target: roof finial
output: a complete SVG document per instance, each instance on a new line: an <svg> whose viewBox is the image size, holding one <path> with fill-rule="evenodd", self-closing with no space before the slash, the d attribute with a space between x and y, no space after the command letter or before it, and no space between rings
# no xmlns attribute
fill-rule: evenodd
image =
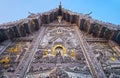
<svg viewBox="0 0 120 78"><path fill-rule="evenodd" d="M62 7L61 2L60 0L59 9L63 8Z"/></svg>
<svg viewBox="0 0 120 78"><path fill-rule="evenodd" d="M60 0L60 4L61 6L61 2Z"/></svg>

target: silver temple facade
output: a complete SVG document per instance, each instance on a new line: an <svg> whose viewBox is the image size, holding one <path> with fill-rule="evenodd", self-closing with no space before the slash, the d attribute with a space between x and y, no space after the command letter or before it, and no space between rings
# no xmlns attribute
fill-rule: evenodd
<svg viewBox="0 0 120 78"><path fill-rule="evenodd" d="M69 10L64 9L61 4L55 9L51 10L47 12L35 14L30 14L27 18L16 21L3 24L0 25L0 77L13 78L120 78L120 27L116 25L109 23L107 23L93 19L92 18L89 14L82 14L73 12Z"/></svg>

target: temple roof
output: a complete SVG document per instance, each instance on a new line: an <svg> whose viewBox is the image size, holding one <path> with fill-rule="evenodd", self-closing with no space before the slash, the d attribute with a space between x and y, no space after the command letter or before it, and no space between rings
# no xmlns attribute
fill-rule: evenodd
<svg viewBox="0 0 120 78"><path fill-rule="evenodd" d="M62 9L61 1L59 5L57 8L56 8L46 12L34 14L35 13L31 13L29 12L30 15L27 16L29 17L22 19L11 22L0 24L0 28L2 28L14 26L19 24L26 23L33 19L36 19L37 17L37 19L44 15L49 15L59 11L62 11L63 13L67 13L67 14L80 16L80 19L83 19L90 20L91 23L96 23L101 24L108 28L108 29L119 30L120 30L120 26L118 25L117 25L110 23L101 21L94 19L88 14L84 14L70 11L70 10L63 8Z"/></svg>

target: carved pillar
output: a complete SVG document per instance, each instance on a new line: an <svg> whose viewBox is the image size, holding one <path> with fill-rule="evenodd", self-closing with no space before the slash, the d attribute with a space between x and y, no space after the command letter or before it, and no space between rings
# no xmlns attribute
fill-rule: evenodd
<svg viewBox="0 0 120 78"><path fill-rule="evenodd" d="M41 26L41 15L38 19L39 27Z"/></svg>
<svg viewBox="0 0 120 78"><path fill-rule="evenodd" d="M14 30L13 28L8 28L6 32L6 33L9 37L9 39L13 39L15 37Z"/></svg>
<svg viewBox="0 0 120 78"><path fill-rule="evenodd" d="M70 23L72 23L72 15L70 13Z"/></svg>
<svg viewBox="0 0 120 78"><path fill-rule="evenodd" d="M101 24L100 27L97 37L100 37L100 34L103 27Z"/></svg>
<svg viewBox="0 0 120 78"><path fill-rule="evenodd" d="M14 37L20 37L20 35L17 29L17 26L14 26L13 28L14 30L13 31Z"/></svg>
<svg viewBox="0 0 120 78"><path fill-rule="evenodd" d="M50 22L50 15L51 14L47 15L47 20L49 24Z"/></svg>
<svg viewBox="0 0 120 78"><path fill-rule="evenodd" d="M68 12L66 15L66 21L68 22L69 21L68 18Z"/></svg>
<svg viewBox="0 0 120 78"><path fill-rule="evenodd" d="M37 30L39 30L39 26L38 19L33 19L34 25L35 32Z"/></svg>
<svg viewBox="0 0 120 78"><path fill-rule="evenodd" d="M90 20L87 20L87 28L88 26L87 30L87 34L88 34L90 29L91 23L90 25Z"/></svg>
<svg viewBox="0 0 120 78"><path fill-rule="evenodd" d="M20 37L21 37L21 34L19 29L19 25L17 25L16 28Z"/></svg>
<svg viewBox="0 0 120 78"><path fill-rule="evenodd" d="M88 24L87 26L87 21L86 19L83 25L83 29L86 33L87 32Z"/></svg>
<svg viewBox="0 0 120 78"><path fill-rule="evenodd" d="M65 15L65 13L63 13L63 19L66 20Z"/></svg>
<svg viewBox="0 0 120 78"><path fill-rule="evenodd" d="M51 23L53 21L52 14L48 15L51 17L49 18Z"/></svg>
<svg viewBox="0 0 120 78"><path fill-rule="evenodd" d="M54 13L52 13L52 16L54 22Z"/></svg>
<svg viewBox="0 0 120 78"><path fill-rule="evenodd" d="M70 21L70 14L68 12L68 19L67 17L69 23Z"/></svg>
<svg viewBox="0 0 120 78"><path fill-rule="evenodd" d="M65 21L67 21L67 13L65 13Z"/></svg>
<svg viewBox="0 0 120 78"><path fill-rule="evenodd" d="M78 15L78 20L77 18L78 22L78 26L80 26L80 22L81 18L80 20L80 15Z"/></svg>
<svg viewBox="0 0 120 78"><path fill-rule="evenodd" d="M28 24L28 28L30 33L32 33L31 28L31 22L29 20Z"/></svg>
<svg viewBox="0 0 120 78"><path fill-rule="evenodd" d="M113 36L115 32L113 29L112 32L109 38L110 41Z"/></svg>
<svg viewBox="0 0 120 78"><path fill-rule="evenodd" d="M53 22L54 20L54 13L51 13L50 16L50 22Z"/></svg>
<svg viewBox="0 0 120 78"><path fill-rule="evenodd" d="M80 29L84 31L84 27L85 29L84 25L86 20L85 19L81 19L80 24Z"/></svg>
<svg viewBox="0 0 120 78"><path fill-rule="evenodd" d="M40 20L42 20L42 24L48 24L48 15L42 15L42 19Z"/></svg>
<svg viewBox="0 0 120 78"><path fill-rule="evenodd" d="M35 30L35 24L33 20L30 20L29 23L30 32L33 33Z"/></svg>
<svg viewBox="0 0 120 78"><path fill-rule="evenodd" d="M41 24L44 24L44 20L42 19L44 19L44 15L42 15L41 18Z"/></svg>
<svg viewBox="0 0 120 78"><path fill-rule="evenodd" d="M26 32L23 24L19 26L21 27L19 28L21 33L21 36L24 37L26 36Z"/></svg>
<svg viewBox="0 0 120 78"><path fill-rule="evenodd" d="M54 12L54 19L55 21L57 17L57 13L55 12Z"/></svg>
<svg viewBox="0 0 120 78"><path fill-rule="evenodd" d="M24 23L24 25L23 23L26 34L30 34L28 23Z"/></svg>

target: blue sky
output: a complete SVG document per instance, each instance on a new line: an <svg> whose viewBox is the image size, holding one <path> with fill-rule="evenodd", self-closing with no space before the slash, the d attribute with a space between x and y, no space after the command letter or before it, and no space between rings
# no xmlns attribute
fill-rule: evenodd
<svg viewBox="0 0 120 78"><path fill-rule="evenodd" d="M71 10L71 11L85 14L91 12L92 12L91 16L96 19L101 20L105 22L109 22L115 24L119 24L120 26L120 0L0 0L0 24L13 21L18 20L24 18L25 18L29 15L28 12L36 13L48 11L55 8L59 6L60 1L62 2L62 6L67 9Z"/></svg>

